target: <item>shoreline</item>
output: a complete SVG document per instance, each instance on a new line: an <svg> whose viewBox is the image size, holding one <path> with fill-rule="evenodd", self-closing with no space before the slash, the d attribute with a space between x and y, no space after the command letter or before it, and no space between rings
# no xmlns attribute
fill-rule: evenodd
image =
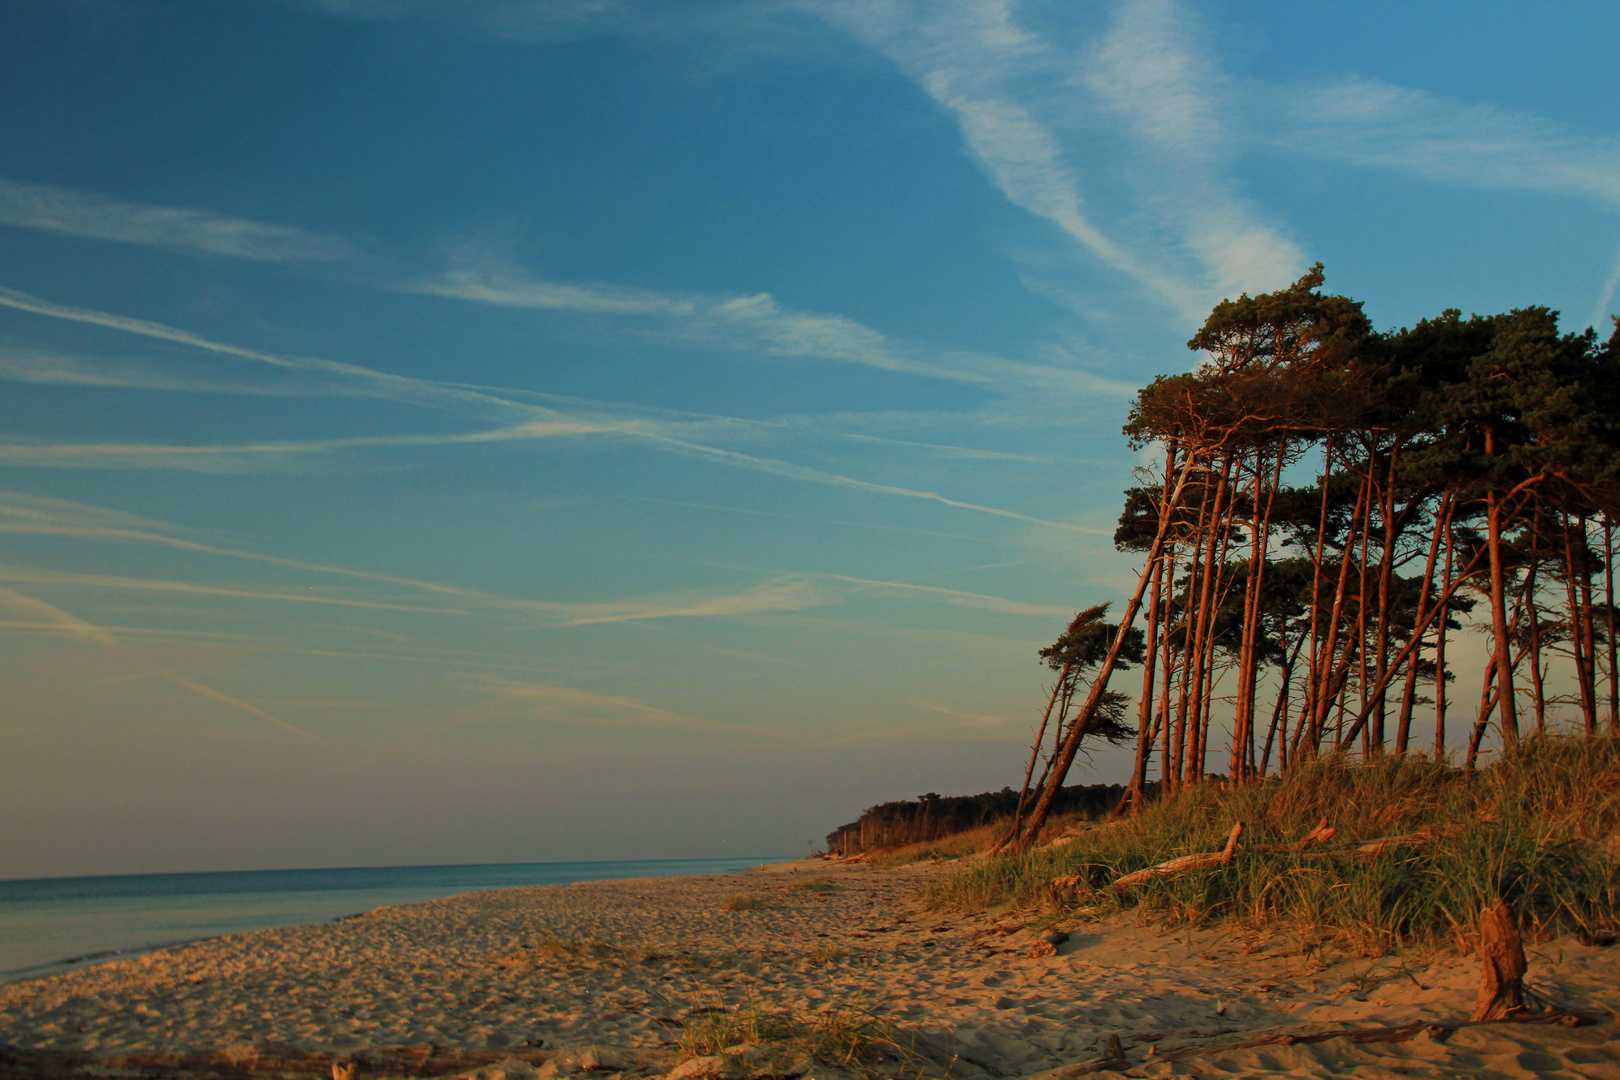
<svg viewBox="0 0 1620 1080"><path fill-rule="evenodd" d="M603 860L538 863L493 863L102 875L0 880L0 985L58 974L238 933L321 923L361 915L377 908L526 885L736 871L783 859L782 855L696 859Z"/></svg>
<svg viewBox="0 0 1620 1080"><path fill-rule="evenodd" d="M519 1077L594 1072L630 1078L665 1074L688 1054L675 1044L709 1018L745 1010L811 1019L862 1013L908 1034L927 1061L909 1069L970 1080L1037 1075L1099 1058L1120 1038L1133 1076L1188 1071L1171 1056L1190 1051L1204 1073L1327 1075L1361 1066L1438 1077L1481 1067L1503 1076L1620 1076L1614 1012L1620 1009L1620 952L1563 940L1531 947L1530 986L1564 1005L1610 1015L1594 1027L1566 1029L1499 1024L1380 1045L1343 1040L1219 1050L1246 1037L1465 1020L1479 981L1474 957L1443 957L1421 968L1391 957L1312 965L1284 938L1265 939L1218 928L1161 933L1119 916L1094 924L1059 923L1072 935L1049 956L1028 955L1045 924L994 912L966 915L922 909L913 894L948 865L891 868L803 859L734 873L519 887L387 907L345 920L220 937L0 987L0 1045L55 1061L232 1053L238 1058L309 1062L431 1046L456 1050L444 1067ZM846 1077L858 1070L819 1060L808 1067L812 1077Z"/></svg>

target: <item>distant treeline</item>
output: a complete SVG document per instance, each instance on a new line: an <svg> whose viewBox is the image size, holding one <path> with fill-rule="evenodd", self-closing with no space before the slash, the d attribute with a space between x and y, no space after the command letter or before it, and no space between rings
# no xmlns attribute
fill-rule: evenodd
<svg viewBox="0 0 1620 1080"><path fill-rule="evenodd" d="M836 829L827 836L827 853L847 857L868 851L942 839L993 822L1011 819L1019 805L1019 792L1007 786L998 791L964 796L942 796L932 792L913 800L901 800L880 804L867 809L859 819ZM1055 814L1075 813L1108 814L1120 801L1125 789L1120 784L1096 784L1062 787L1055 792L1051 812Z"/></svg>

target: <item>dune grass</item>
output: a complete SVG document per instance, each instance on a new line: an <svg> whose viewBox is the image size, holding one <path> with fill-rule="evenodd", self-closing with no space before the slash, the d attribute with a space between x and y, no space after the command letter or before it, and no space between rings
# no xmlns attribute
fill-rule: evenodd
<svg viewBox="0 0 1620 1080"><path fill-rule="evenodd" d="M932 906L974 910L998 905L1068 917L1100 917L1134 907L1146 921L1169 925L1226 921L1243 928L1291 936L1304 952L1324 950L1372 957L1399 950L1430 951L1450 946L1466 951L1480 910L1499 896L1511 905L1532 937L1616 927L1620 911L1620 739L1543 738L1530 741L1489 768L1471 773L1419 757L1389 758L1362 765L1336 757L1303 765L1285 776L1234 788L1210 782L1153 803L1133 819L1089 831L1065 845L965 864L927 890ZM1235 820L1246 823L1237 859L1224 866L1174 879L1149 881L1123 894L1104 887L1120 876L1189 853L1219 850ZM1327 848L1427 829L1435 838L1369 859L1269 850L1298 840L1324 817L1339 830ZM1079 888L1054 901L1045 885L1064 874L1080 877Z"/></svg>

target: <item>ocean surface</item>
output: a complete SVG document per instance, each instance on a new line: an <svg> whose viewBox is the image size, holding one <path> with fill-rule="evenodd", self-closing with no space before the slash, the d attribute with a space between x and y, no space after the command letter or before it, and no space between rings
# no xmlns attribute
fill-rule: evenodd
<svg viewBox="0 0 1620 1080"><path fill-rule="evenodd" d="M274 927L326 921L388 905L417 902L473 891L517 886L644 877L681 876L736 871L792 857L744 858L280 870L0 880L0 982L35 977L196 939Z"/></svg>

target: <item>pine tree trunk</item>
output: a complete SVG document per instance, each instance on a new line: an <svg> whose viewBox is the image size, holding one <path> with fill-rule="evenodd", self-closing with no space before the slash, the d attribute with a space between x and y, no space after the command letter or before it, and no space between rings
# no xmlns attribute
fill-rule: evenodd
<svg viewBox="0 0 1620 1080"><path fill-rule="evenodd" d="M1124 610L1108 651L1092 681L1088 695L1064 740L1046 786L1031 813L1030 820L1018 845L1020 849L1027 848L1035 841L1048 815L1057 790L1065 779L1084 735L1101 702L1150 582L1154 566L1162 555L1172 519L1178 510L1195 457L1190 451L1177 477L1174 489L1167 492L1161 502L1158 527L1137 584Z"/></svg>
<svg viewBox="0 0 1620 1080"><path fill-rule="evenodd" d="M1585 521L1581 521L1582 556L1577 558L1573 532L1568 515L1560 510L1559 515L1564 539L1566 599L1571 629L1571 645L1580 699L1584 729L1588 737L1596 732L1595 684L1592 677L1593 657L1589 642L1590 618L1590 568L1585 557ZM1587 597L1584 613L1581 601L1581 582L1586 585Z"/></svg>
<svg viewBox="0 0 1620 1080"><path fill-rule="evenodd" d="M1617 658L1616 619L1614 579L1615 564L1613 538L1614 528L1609 514L1605 511L1603 519L1606 609L1608 638L1609 712L1608 722L1610 735L1620 736L1620 671L1617 667Z"/></svg>
<svg viewBox="0 0 1620 1080"><path fill-rule="evenodd" d="M1428 609L1428 602L1435 588L1434 576L1439 554L1441 537L1448 521L1452 495L1448 492L1442 498L1440 506L1435 516L1434 530L1426 561L1424 575L1420 586L1413 637L1420 640ZM1412 717L1414 708L1421 650L1413 651L1407 662L1407 671L1397 729L1395 753L1401 756L1408 752Z"/></svg>
<svg viewBox="0 0 1620 1080"><path fill-rule="evenodd" d="M1502 518L1502 503L1496 491L1487 494L1487 544L1490 563L1490 603L1495 652L1499 720L1505 747L1517 745L1519 734L1511 660L1511 641L1508 633L1506 603L1506 569L1503 553Z"/></svg>

